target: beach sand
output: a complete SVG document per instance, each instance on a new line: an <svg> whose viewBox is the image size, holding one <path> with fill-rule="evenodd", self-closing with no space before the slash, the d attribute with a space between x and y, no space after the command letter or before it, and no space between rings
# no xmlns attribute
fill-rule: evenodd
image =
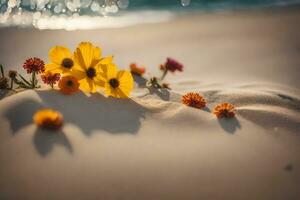
<svg viewBox="0 0 300 200"><path fill-rule="evenodd" d="M117 64L122 68L127 68L130 62L136 62L147 66L147 75L159 73L158 66L168 56L178 59L185 65L184 72L168 75L167 79L173 90L160 92L143 88L135 88L131 99L118 99L106 98L99 94L88 97L81 93L70 96L65 96L56 91L42 89L35 91L29 90L3 98L0 102L0 199L196 199L265 199L279 200L283 199L296 200L300 198L300 92L300 49L299 26L300 14L299 9L287 9L267 10L254 11L192 14L179 16L169 22L139 25L123 28L67 32L62 30L48 31L14 28L0 28L0 60L5 66L20 70L23 62L27 57L37 56L47 60L47 52L54 45L64 45L74 49L80 41L90 41L102 47L104 55L114 55ZM38 108L49 107L61 111L65 118L65 125L59 133L53 133L37 129L32 123L32 115ZM181 105L181 95L190 91L200 92L208 101L207 107L200 110ZM227 120L219 120L211 113L215 105L221 102L230 102L236 106L237 114L235 118Z"/></svg>

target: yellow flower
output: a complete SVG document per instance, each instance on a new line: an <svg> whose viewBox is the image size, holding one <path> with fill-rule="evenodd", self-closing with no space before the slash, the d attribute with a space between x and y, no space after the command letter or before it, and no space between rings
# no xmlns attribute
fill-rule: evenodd
<svg viewBox="0 0 300 200"><path fill-rule="evenodd" d="M100 76L102 72L101 67L102 66L112 62L112 57L101 58L101 49L88 42L84 42L80 43L76 50L74 54L74 56L75 62L79 65L76 65L72 71L72 75L76 77L79 81L80 85L80 89L85 92L89 92L93 93L97 92L97 89L104 86L104 83Z"/></svg>
<svg viewBox="0 0 300 200"><path fill-rule="evenodd" d="M103 72L102 77L104 81L105 92L107 96L110 96L118 98L128 98L132 89L133 89L134 84L132 75L129 71L121 70L119 72L115 64L108 64L107 65L103 65L102 68Z"/></svg>
<svg viewBox="0 0 300 200"><path fill-rule="evenodd" d="M63 124L63 118L62 114L54 110L50 109L42 109L40 110L39 110L34 114L33 119L34 123L39 127L47 129L54 129L52 130L59 129Z"/></svg>
<svg viewBox="0 0 300 200"><path fill-rule="evenodd" d="M49 71L53 73L67 73L71 71L74 67L76 64L74 61L74 57L70 50L68 48L60 46L54 46L49 52L50 63L46 64L46 71Z"/></svg>

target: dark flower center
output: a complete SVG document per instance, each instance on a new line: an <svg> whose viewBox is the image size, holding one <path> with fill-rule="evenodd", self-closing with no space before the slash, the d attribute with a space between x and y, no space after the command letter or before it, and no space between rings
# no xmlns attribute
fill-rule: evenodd
<svg viewBox="0 0 300 200"><path fill-rule="evenodd" d="M70 69L72 68L74 64L73 60L69 58L65 58L64 60L63 58L62 65L64 67Z"/></svg>
<svg viewBox="0 0 300 200"><path fill-rule="evenodd" d="M222 110L222 115L225 117L230 117L230 112L227 110Z"/></svg>
<svg viewBox="0 0 300 200"><path fill-rule="evenodd" d="M116 88L119 86L119 81L117 79L113 78L109 80L109 83L111 87Z"/></svg>
<svg viewBox="0 0 300 200"><path fill-rule="evenodd" d="M86 74L88 78L93 79L96 75L96 71L93 67L89 67L86 72Z"/></svg>
<svg viewBox="0 0 300 200"><path fill-rule="evenodd" d="M71 87L73 85L73 81L72 80L68 80L66 83L67 86Z"/></svg>

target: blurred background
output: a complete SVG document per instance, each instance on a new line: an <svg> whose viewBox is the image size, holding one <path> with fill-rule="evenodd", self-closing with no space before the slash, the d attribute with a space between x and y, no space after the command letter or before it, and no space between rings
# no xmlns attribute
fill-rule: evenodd
<svg viewBox="0 0 300 200"><path fill-rule="evenodd" d="M32 26L41 29L66 29L70 30L79 29L88 29L108 27L116 27L140 23L164 21L174 15L183 13L187 11L200 11L204 12L211 11L222 11L248 9L259 9L269 7L278 7L300 5L300 0L0 0L0 26Z"/></svg>

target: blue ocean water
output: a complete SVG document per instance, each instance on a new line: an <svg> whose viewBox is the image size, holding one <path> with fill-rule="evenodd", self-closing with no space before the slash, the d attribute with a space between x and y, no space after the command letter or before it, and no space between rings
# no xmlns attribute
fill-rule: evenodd
<svg viewBox="0 0 300 200"><path fill-rule="evenodd" d="M75 13L90 15L108 13L115 13L120 10L154 10L205 10L236 9L259 8L264 7L277 6L300 5L300 0L0 0L0 15L9 12L9 13L18 11L41 12L48 12L54 14L64 14L69 15Z"/></svg>
<svg viewBox="0 0 300 200"><path fill-rule="evenodd" d="M203 10L226 9L237 9L241 8L245 9L250 8L257 8L273 6L281 6L296 5L300 5L300 0L181 0L183 1L177 0L131 0L128 7L130 9L150 9L148 8L155 9L198 9ZM182 5L186 4L186 6Z"/></svg>
<svg viewBox="0 0 300 200"><path fill-rule="evenodd" d="M150 23L169 19L173 16L182 11L218 11L244 9L257 9L267 7L279 7L296 5L300 5L300 0L0 0L0 26L32 26L41 29L67 29L67 30L92 28L113 27L126 26L138 23Z"/></svg>

